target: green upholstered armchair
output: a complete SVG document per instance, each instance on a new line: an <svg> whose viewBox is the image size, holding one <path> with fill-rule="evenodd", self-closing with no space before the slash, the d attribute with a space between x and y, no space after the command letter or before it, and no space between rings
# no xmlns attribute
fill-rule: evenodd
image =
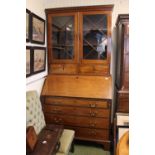
<svg viewBox="0 0 155 155"><path fill-rule="evenodd" d="M39 134L40 132L46 125L42 108L40 100L36 91L30 91L26 92L26 126L33 126L35 130L36 134ZM75 132L72 130L64 129L62 135L60 139L60 143L61 143L59 150L56 155L68 155L69 152L74 138Z"/></svg>

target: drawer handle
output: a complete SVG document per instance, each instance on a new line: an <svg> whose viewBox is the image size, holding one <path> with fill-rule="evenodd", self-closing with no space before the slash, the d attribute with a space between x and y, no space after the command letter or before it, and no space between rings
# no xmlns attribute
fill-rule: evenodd
<svg viewBox="0 0 155 155"><path fill-rule="evenodd" d="M56 118L54 118L54 122L57 123L58 123L58 119Z"/></svg>
<svg viewBox="0 0 155 155"><path fill-rule="evenodd" d="M56 108L52 110L54 111L52 112L57 113L62 113L62 111Z"/></svg>
<svg viewBox="0 0 155 155"><path fill-rule="evenodd" d="M55 123L61 123L62 121L62 119L60 118L54 118Z"/></svg>
<svg viewBox="0 0 155 155"><path fill-rule="evenodd" d="M94 112L90 112L90 116L95 117L96 115L96 113Z"/></svg>
<svg viewBox="0 0 155 155"><path fill-rule="evenodd" d="M90 127L95 127L96 125L96 123L90 123Z"/></svg>
<svg viewBox="0 0 155 155"><path fill-rule="evenodd" d="M91 109L92 108L95 108L96 106L96 104L90 104Z"/></svg>

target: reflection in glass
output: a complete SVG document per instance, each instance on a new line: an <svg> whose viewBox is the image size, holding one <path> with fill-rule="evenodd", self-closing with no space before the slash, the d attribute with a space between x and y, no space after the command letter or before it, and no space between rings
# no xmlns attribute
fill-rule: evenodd
<svg viewBox="0 0 155 155"><path fill-rule="evenodd" d="M52 38L53 50L53 58L56 59L73 59L74 55L74 46L73 48L74 40L74 17L72 16L55 16L57 17L52 17Z"/></svg>
<svg viewBox="0 0 155 155"><path fill-rule="evenodd" d="M87 15L83 16L83 58L86 59L91 59L93 60L98 59L102 60L106 59L107 55L107 16L105 15Z"/></svg>

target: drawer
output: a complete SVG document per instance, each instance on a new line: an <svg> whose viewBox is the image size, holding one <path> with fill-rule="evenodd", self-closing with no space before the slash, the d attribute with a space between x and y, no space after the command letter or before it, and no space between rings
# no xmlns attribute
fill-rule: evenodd
<svg viewBox="0 0 155 155"><path fill-rule="evenodd" d="M65 128L74 130L75 132L75 138L89 139L98 140L109 140L109 130L99 129L85 128L75 127L65 126Z"/></svg>
<svg viewBox="0 0 155 155"><path fill-rule="evenodd" d="M91 128L96 128L109 129L110 121L108 118L101 118L89 117L75 116L55 114L44 113L45 115L45 119L47 124L50 123L61 124L69 126L71 126L86 127Z"/></svg>
<svg viewBox="0 0 155 155"><path fill-rule="evenodd" d="M110 103L106 100L101 100L87 99L83 99L71 98L53 97L46 97L45 99L45 103L48 104L56 105L71 106L87 107L96 108L110 108L110 105L109 107Z"/></svg>
<svg viewBox="0 0 155 155"><path fill-rule="evenodd" d="M107 74L109 73L109 65L94 65L93 67L94 73Z"/></svg>
<svg viewBox="0 0 155 155"><path fill-rule="evenodd" d="M96 117L102 117L109 118L110 116L110 111L109 109L97 108L91 108L83 107L85 108L78 107L64 106L54 105L44 104L43 107L43 111L46 113L48 113L60 114L71 115L81 116Z"/></svg>
<svg viewBox="0 0 155 155"><path fill-rule="evenodd" d="M50 71L49 71L52 75L52 73L55 74L76 74L77 72L77 65L75 64L51 64L50 67Z"/></svg>
<svg viewBox="0 0 155 155"><path fill-rule="evenodd" d="M107 65L98 65L96 64L90 65L83 64L79 66L79 73L84 74L92 74L92 73L100 75L103 74L109 74L109 66Z"/></svg>
<svg viewBox="0 0 155 155"><path fill-rule="evenodd" d="M127 112L128 114L129 110L129 94L126 93L126 94L121 93L123 94L118 94L117 101L117 112Z"/></svg>

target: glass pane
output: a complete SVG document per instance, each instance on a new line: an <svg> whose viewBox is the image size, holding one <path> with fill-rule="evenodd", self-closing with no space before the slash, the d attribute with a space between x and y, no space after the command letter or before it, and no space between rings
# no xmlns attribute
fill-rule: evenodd
<svg viewBox="0 0 155 155"><path fill-rule="evenodd" d="M107 58L107 16L105 15L84 15L83 18L83 59L87 59L96 60L96 59L103 60Z"/></svg>
<svg viewBox="0 0 155 155"><path fill-rule="evenodd" d="M52 17L52 37L53 51L53 58L56 59L73 59L74 57L74 46L73 48L74 42L74 16L55 16L57 17Z"/></svg>

